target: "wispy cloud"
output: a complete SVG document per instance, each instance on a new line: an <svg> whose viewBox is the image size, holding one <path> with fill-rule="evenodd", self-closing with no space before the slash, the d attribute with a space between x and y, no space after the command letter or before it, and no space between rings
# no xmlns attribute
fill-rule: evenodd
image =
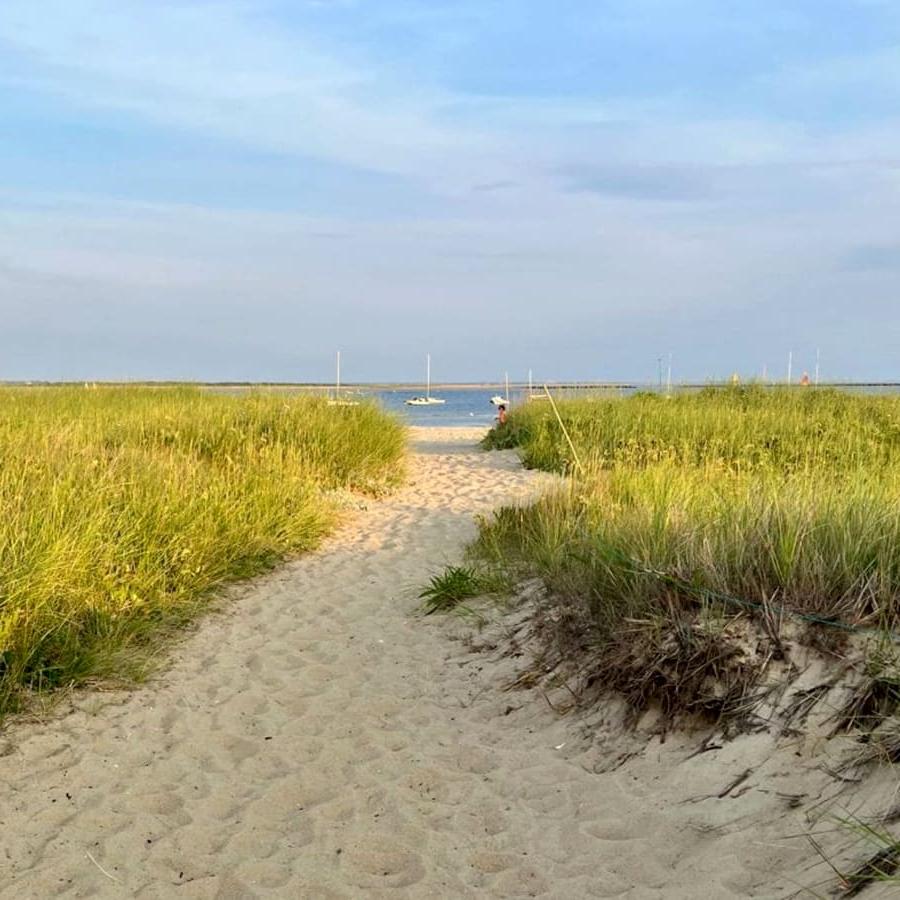
<svg viewBox="0 0 900 900"><path fill-rule="evenodd" d="M361 68L324 51L298 33L279 31L253 14L252 7L240 2L144 4L128 0L48 1L39 8L22 0L9 0L0 19L0 40L14 57L28 65L0 67L6 82L63 97L84 108L114 111L188 131L218 136L263 149L322 158L365 169L420 175L457 155L489 151L492 143L473 129L446 126L435 112L442 99L394 82L388 72Z"/></svg>
<svg viewBox="0 0 900 900"><path fill-rule="evenodd" d="M819 330L822 343L860 333L860 318L885 309L898 263L894 223L900 210L900 136L890 42L900 43L900 19L892 5L856 0L723 7L717 0L580 0L561 9L537 0L378 0L256 0L6 0L0 20L0 162L8 185L1 193L0 303L15 308L15 327L0 333L0 359L55 360L41 334L78 335L86 361L104 359L108 372L132 359L114 346L130 347L150 375L173 346L189 356L193 328L206 365L220 353L245 354L274 377L313 376L290 367L337 340L354 343L372 378L405 374L390 368L410 346L427 341L474 377L497 365L496 352L588 376L600 358L628 378L647 341L691 334L684 321L701 323L693 353L706 358L758 356L758 343ZM118 337L105 357L92 333ZM131 332L141 329L160 338L144 348Z"/></svg>
<svg viewBox="0 0 900 900"><path fill-rule="evenodd" d="M841 264L844 269L851 271L900 273L900 244L894 243L892 244L865 244L854 247L841 259Z"/></svg>
<svg viewBox="0 0 900 900"><path fill-rule="evenodd" d="M673 167L648 167L636 166L628 167L590 166L576 165L562 169L560 174L571 191L666 201L695 201L710 197L710 182L700 171Z"/></svg>
<svg viewBox="0 0 900 900"><path fill-rule="evenodd" d="M487 193L509 189L517 186L517 182L507 179L503 179L489 182L484 182L473 185L472 190L475 192Z"/></svg>

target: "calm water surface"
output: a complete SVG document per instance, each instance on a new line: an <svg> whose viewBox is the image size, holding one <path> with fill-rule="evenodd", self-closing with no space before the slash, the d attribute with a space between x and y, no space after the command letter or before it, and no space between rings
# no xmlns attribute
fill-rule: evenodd
<svg viewBox="0 0 900 900"><path fill-rule="evenodd" d="M487 389L446 389L437 387L432 390L432 395L446 400L442 405L418 407L405 405L405 400L424 393L423 388L407 387L382 389L361 387L353 387L341 392L343 397L363 399L375 397L386 409L399 415L411 425L429 427L468 426L489 428L494 422L498 410L490 403L491 396L503 393L503 388L499 386ZM658 390L656 385L628 386L603 388L551 388L557 400L588 395L611 397L629 395L638 390ZM836 386L843 390L871 394L900 394L900 384L842 384ZM510 388L511 408L527 401L528 389ZM247 388L215 386L213 390L231 393L241 392ZM699 389L701 385L678 385L673 388L677 391L690 391ZM331 396L334 390L324 387L314 392ZM280 390L292 391L291 386Z"/></svg>
<svg viewBox="0 0 900 900"><path fill-rule="evenodd" d="M432 395L447 400L444 405L429 407L411 407L405 405L405 400L421 391L406 389L377 390L363 391L364 396L375 396L385 408L400 414L413 426L478 426L491 427L498 411L490 404L490 398L495 394L503 394L502 387L490 390L453 390L433 389ZM581 390L563 389L553 392L557 399L591 394L611 397L632 395L639 388L630 387L595 390ZM839 385L840 389L855 393L878 394L900 394L900 385ZM528 390L510 388L511 407L526 402ZM678 386L675 390L697 390L697 386ZM657 386L647 385L640 388L644 390L655 390Z"/></svg>
<svg viewBox="0 0 900 900"><path fill-rule="evenodd" d="M407 406L404 401L420 392L406 389L367 391L365 395L376 397L385 408L400 415L413 426L439 427L456 426L491 427L498 410L490 403L490 398L503 390L450 390L434 389L431 395L446 400L445 404L428 407ZM510 390L512 404L525 401L522 393Z"/></svg>

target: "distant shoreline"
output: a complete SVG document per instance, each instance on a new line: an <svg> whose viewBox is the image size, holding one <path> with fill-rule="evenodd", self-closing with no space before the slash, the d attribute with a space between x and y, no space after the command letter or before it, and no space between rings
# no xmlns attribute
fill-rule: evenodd
<svg viewBox="0 0 900 900"><path fill-rule="evenodd" d="M80 387L86 384L113 387L190 387L244 389L265 388L318 391L335 389L334 382L207 381L171 380L101 380L90 379L62 381L38 380L0 380L1 387ZM554 381L550 382L533 382L532 389L536 392L542 391L545 383L552 390L661 390L657 382L618 382ZM385 391L419 390L423 383L415 382L342 382L341 390ZM497 381L482 382L435 382L431 385L434 390L474 391L495 390L503 386ZM818 388L893 387L900 389L900 381L877 380L873 381L842 381L820 382ZM683 382L671 385L673 389L697 389L705 387L728 387L731 382L725 381ZM744 385L784 386L784 381L761 382L747 380ZM510 390L529 390L528 382L510 382ZM795 381L792 386L801 386Z"/></svg>

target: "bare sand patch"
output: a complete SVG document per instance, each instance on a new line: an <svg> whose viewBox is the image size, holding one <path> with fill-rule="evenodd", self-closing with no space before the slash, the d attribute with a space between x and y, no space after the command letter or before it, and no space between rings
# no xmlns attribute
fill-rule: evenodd
<svg viewBox="0 0 900 900"><path fill-rule="evenodd" d="M723 797L716 796L746 765L746 757L767 760L768 745L694 755L696 741L675 737L622 762L622 742L600 718L577 726L534 695L503 693L496 685L511 664L448 639L459 626L415 616L417 590L443 563L456 561L475 530L473 515L535 491L543 476L524 472L513 453L480 453L477 429L414 430L410 480L402 491L363 510L321 549L252 584L178 648L174 664L153 685L129 694L78 696L70 713L44 725L18 725L6 736L7 752L0 759L2 849L0 853L0 897L250 898L255 897L560 897L708 898L786 896L793 885L779 873L809 859L808 848L784 839L802 823L757 776ZM771 774L785 794L828 789L830 780L814 772L801 786L779 757ZM793 870L798 884L816 880L808 871Z"/></svg>

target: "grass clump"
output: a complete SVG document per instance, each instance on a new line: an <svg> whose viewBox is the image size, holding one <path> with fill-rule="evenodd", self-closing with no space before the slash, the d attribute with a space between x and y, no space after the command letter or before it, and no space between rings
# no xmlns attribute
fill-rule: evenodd
<svg viewBox="0 0 900 900"><path fill-rule="evenodd" d="M205 606L209 591L222 582L259 573L286 556L313 548L333 526L339 514L335 494L343 489L376 493L389 488L401 478L406 434L400 424L371 405L331 409L321 400L260 394L238 397L186 388L133 388L19 388L0 391L0 712L14 708L26 692L74 684L94 678L137 678L165 632L186 622Z"/></svg>
<svg viewBox="0 0 900 900"><path fill-rule="evenodd" d="M543 578L554 606L555 637L563 654L591 654L598 660L631 660L625 694L678 707L666 699L680 692L666 679L641 685L641 666L653 666L664 648L683 647L685 635L691 635L691 650L717 658L713 649L697 644L712 640L729 659L727 628L714 635L700 625L709 614L764 618L770 611L803 617L814 627L900 629L900 398L858 396L835 391L767 389L751 386L667 397L646 395L614 400L578 400L559 403L559 413L583 464L576 469L571 448L552 410L543 403L520 408L485 440L487 446L519 445L525 464L572 475L563 488L547 494L530 507L504 509L482 527L475 554L495 568ZM721 692L736 671L731 667L726 678L707 672ZM676 676L679 686L690 687L684 672L699 672L693 664ZM602 675L615 684L618 674L608 665ZM697 695L689 693L683 708L697 707Z"/></svg>
<svg viewBox="0 0 900 900"><path fill-rule="evenodd" d="M502 588L502 583L498 578L487 575L470 566L446 566L444 571L433 576L428 584L418 596L423 602L423 611L427 615L439 612L449 612L459 607L465 600L495 592Z"/></svg>
<svg viewBox="0 0 900 900"><path fill-rule="evenodd" d="M835 893L842 897L856 897L872 885L900 885L897 873L900 868L900 843L891 831L880 825L866 822L855 816L851 816L838 819L838 825L854 838L865 858L848 871L842 871L830 861L814 838L809 837L813 847L837 876L838 888Z"/></svg>
<svg viewBox="0 0 900 900"><path fill-rule="evenodd" d="M889 722L900 709L900 660L894 647L877 649L871 652L863 663L863 671L849 690L844 702L835 714L834 734L843 731L862 731L867 743L890 745L894 740Z"/></svg>

